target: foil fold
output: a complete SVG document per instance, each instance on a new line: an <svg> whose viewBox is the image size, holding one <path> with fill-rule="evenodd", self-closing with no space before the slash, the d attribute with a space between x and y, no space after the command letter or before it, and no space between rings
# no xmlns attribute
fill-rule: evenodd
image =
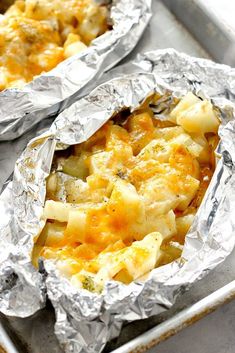
<svg viewBox="0 0 235 353"><path fill-rule="evenodd" d="M42 135L32 140L16 163L13 182L6 187L0 198L0 206L6 221L1 220L0 225L1 234L0 249L6 244L3 257L0 257L0 274L4 274L0 281L0 310L8 315L28 316L29 312L21 307L23 301L27 302L29 298L22 289L26 287L28 293L36 297L31 313L44 305L46 292L55 309L56 315L55 332L65 353L97 353L102 351L107 341L118 335L124 322L146 318L162 312L173 305L178 295L189 288L191 284L199 280L220 263L231 253L235 244L235 220L234 216L235 202L235 70L206 60L193 58L170 49L150 52L140 56L136 61L120 68L120 77L108 81L99 86L87 96L73 104L59 115L49 130ZM30 254L32 250L33 240L43 227L43 223L40 219L45 197L45 178L49 173L54 151L64 149L73 144L85 141L111 117L125 107L133 111L154 91L163 96L154 109L154 114L163 120L173 102L172 97L182 97L188 91L192 91L199 96L210 98L215 106L221 119L219 134L222 139L217 151L218 157L217 167L204 199L197 213L192 227L187 235L181 259L153 270L145 282L134 282L128 285L113 281L107 282L101 295L73 287L71 283L59 273L54 262L50 260L44 261L44 269L40 273L30 265ZM111 77L116 76L119 68L106 75ZM16 300L9 300L12 294Z"/></svg>
<svg viewBox="0 0 235 353"><path fill-rule="evenodd" d="M23 134L46 117L53 116L57 114L94 87L96 81L103 73L114 66L134 48L144 31L151 17L151 0L131 0L127 2L124 0L115 0L111 2L110 18L113 28L94 40L91 45L87 50L64 61L55 68L49 72L41 75L22 89L8 89L0 93L0 141L12 140Z"/></svg>

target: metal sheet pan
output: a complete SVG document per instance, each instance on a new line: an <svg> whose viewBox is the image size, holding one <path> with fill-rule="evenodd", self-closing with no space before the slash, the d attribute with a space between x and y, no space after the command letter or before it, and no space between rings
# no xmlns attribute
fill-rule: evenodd
<svg viewBox="0 0 235 353"><path fill-rule="evenodd" d="M112 353L143 352L157 343L175 333L179 330L202 317L215 308L235 296L235 283L233 280L235 277L235 251L227 260L213 272L203 280L195 284L188 292L181 296L171 310L150 319L139 321L126 325L118 339L109 343L105 350L105 353ZM53 332L54 318L54 313L52 308L49 303L48 306L32 317L27 319L0 317L0 353L62 353ZM153 3L153 9L154 15L150 25L141 41L135 50L126 60L131 60L137 53L152 49L172 47L178 50L195 56L209 58L211 57L183 26L179 23L162 2L155 0ZM24 137L13 142L5 143L0 143L0 181L1 185L11 172L16 159L19 155L29 139L37 132L34 130Z"/></svg>
<svg viewBox="0 0 235 353"><path fill-rule="evenodd" d="M223 2L219 0L162 0L163 2L186 28L188 28L195 37L214 59L216 61L227 64L231 66L235 66L235 30L227 13L228 12L232 2L230 0Z"/></svg>

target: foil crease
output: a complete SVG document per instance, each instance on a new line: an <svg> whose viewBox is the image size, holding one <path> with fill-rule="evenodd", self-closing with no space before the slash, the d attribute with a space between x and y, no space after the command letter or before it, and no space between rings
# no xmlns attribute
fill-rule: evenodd
<svg viewBox="0 0 235 353"><path fill-rule="evenodd" d="M0 92L0 141L12 140L23 134L43 119L57 114L94 87L96 81L103 73L114 66L134 48L141 36L151 17L151 0L116 0L106 2L111 4L110 19L114 28L92 41L91 46L85 51L70 58L59 64L56 68L45 74L41 75L22 89L10 89Z"/></svg>
<svg viewBox="0 0 235 353"><path fill-rule="evenodd" d="M171 307L179 294L188 289L191 284L199 280L220 263L230 254L235 244L235 220L234 216L235 204L235 164L235 70L227 66L218 65L210 61L190 57L172 50L160 50L141 55L136 61L110 72L107 76L114 77L119 72L119 77L106 82L99 86L87 96L76 102L58 116L49 130L32 140L16 163L13 182L8 184L0 198L0 205L3 216L0 223L1 236L0 249L5 245L3 252L0 257L0 309L3 313L24 317L44 306L46 292L55 309L56 315L55 332L65 353L97 353L102 351L107 341L118 335L124 322L146 318L159 313ZM65 149L70 145L85 141L115 113L127 107L133 112L153 91L161 94L162 98L154 108L154 114L163 120L173 102L172 97L181 97L188 91L192 91L202 98L206 97L211 99L221 119L219 134L222 139L217 151L218 157L217 167L201 206L198 211L191 229L186 238L182 258L169 264L153 270L144 283L134 282L127 286L119 282L109 281L101 295L73 287L69 281L60 275L53 261L45 260L38 273L30 263L30 255L35 237L43 227L43 223L40 219L45 197L45 179L49 172L55 150ZM29 300L30 294L35 298L31 309L25 309L31 305Z"/></svg>

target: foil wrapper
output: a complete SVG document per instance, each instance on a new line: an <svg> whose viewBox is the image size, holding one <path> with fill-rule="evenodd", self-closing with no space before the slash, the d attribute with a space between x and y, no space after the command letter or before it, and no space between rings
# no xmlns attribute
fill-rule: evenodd
<svg viewBox="0 0 235 353"><path fill-rule="evenodd" d="M49 130L32 140L16 163L13 182L8 184L0 198L2 216L0 223L1 236L0 245L0 309L4 314L26 317L44 305L46 292L54 307L56 314L55 332L65 353L96 353L101 352L108 340L118 335L124 322L146 318L159 313L171 307L179 294L188 289L191 284L199 280L220 263L230 254L235 244L235 220L234 216L235 204L235 80L235 70L227 66L218 65L210 61L190 57L172 50L161 50L144 54L134 62L114 70L109 75L113 78L119 71L120 76L102 84L84 98L76 102L58 116ZM54 152L85 141L111 117L125 107L133 111L150 95L156 91L162 97L154 108L154 115L163 120L174 102L172 97L182 97L188 91L192 91L202 98L206 97L211 99L221 119L219 133L221 140L217 151L218 163L213 177L190 231L187 235L181 259L153 270L144 282L134 282L128 285L113 281L107 282L101 295L73 287L68 279L61 276L52 260L47 260L42 263L38 272L31 264L30 259L34 238L44 226L41 218L45 197L45 179L49 173Z"/></svg>
<svg viewBox="0 0 235 353"><path fill-rule="evenodd" d="M8 89L0 93L0 141L12 140L26 132L43 119L57 114L94 87L97 79L105 72L114 66L134 48L141 36L151 17L151 0L111 0L105 2L111 7L110 12L110 20L112 24L112 30L108 31L99 37L92 41L91 46L83 52L73 56L59 64L56 68L45 74L41 75L22 89Z"/></svg>

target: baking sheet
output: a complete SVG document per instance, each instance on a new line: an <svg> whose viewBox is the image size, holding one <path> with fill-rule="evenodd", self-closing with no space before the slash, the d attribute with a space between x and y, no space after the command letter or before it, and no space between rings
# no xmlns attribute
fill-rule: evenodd
<svg viewBox="0 0 235 353"><path fill-rule="evenodd" d="M162 0L163 2L172 12L189 30L214 59L216 61L227 64L231 66L235 66L235 36L234 13L234 2L230 0L206 0L208 1L200 0Z"/></svg>
<svg viewBox="0 0 235 353"><path fill-rule="evenodd" d="M154 326L179 312L184 308L188 307L199 300L232 280L235 274L235 263L234 256L230 256L225 263L220 266L213 272L203 280L192 287L190 291L186 293L181 297L173 308L165 313L149 319L127 325L123 330L118 340L110 343L106 349L106 353L111 352L119 346ZM175 19L161 2L154 1L153 5L154 15L151 24L135 52L142 52L151 49L163 48L171 46L178 50L200 57L210 57L194 39ZM54 353L61 353L53 332L54 317L52 308L49 306L32 318L26 319L2 318L3 325L5 329L15 342L18 352L24 352L37 353L41 352ZM8 177L13 168L14 162L26 145L26 142L40 130L40 125L37 131L31 131L24 139L19 139L12 143L0 143L0 176L1 183ZM13 353L10 348L5 346L8 353ZM0 335L0 344L5 345ZM130 60L134 55L133 53L128 59Z"/></svg>

